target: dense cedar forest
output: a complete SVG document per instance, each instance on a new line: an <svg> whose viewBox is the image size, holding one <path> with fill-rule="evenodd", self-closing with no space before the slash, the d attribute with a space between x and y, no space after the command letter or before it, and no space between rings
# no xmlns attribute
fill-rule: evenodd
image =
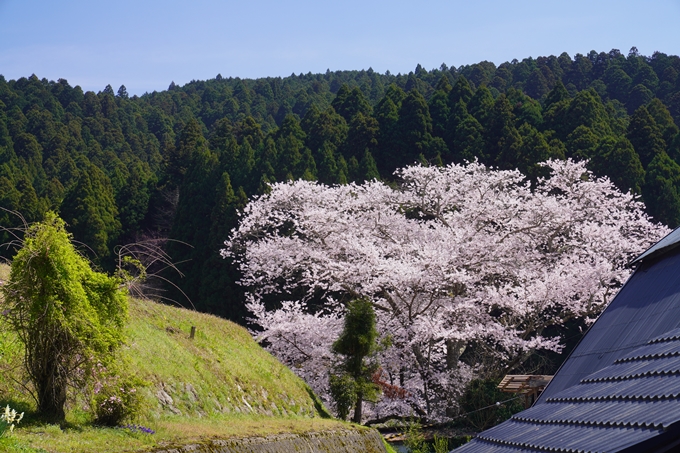
<svg viewBox="0 0 680 453"><path fill-rule="evenodd" d="M621 190L639 193L653 218L675 228L680 220L680 58L657 52L645 57L632 48L627 56L618 51L532 58L495 65L489 62L428 70L419 65L410 74L380 74L371 70L299 74L283 78L242 79L218 77L181 86L171 83L168 90L130 97L124 87L88 93L64 80L50 81L34 76L9 81L0 75L0 207L21 212L27 221L41 220L47 210L57 210L90 257L104 269L113 269L116 246L146 239L175 239L164 246L185 276L169 272L163 275L182 289L167 285L163 296L188 306L184 292L198 309L242 321L244 312L236 269L218 253L248 198L268 190L267 183L302 178L333 185L374 179L392 180L394 169L416 162L438 165L475 159L502 169L518 169L534 180L546 173L537 163L550 158L590 159L589 167L597 174L609 176ZM0 211L0 226L20 226L17 216ZM0 243L11 240L5 231ZM9 248L0 250L8 259Z"/></svg>

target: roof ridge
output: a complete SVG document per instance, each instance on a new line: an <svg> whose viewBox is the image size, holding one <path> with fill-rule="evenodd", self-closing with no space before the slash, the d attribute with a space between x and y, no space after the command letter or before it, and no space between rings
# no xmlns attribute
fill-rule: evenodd
<svg viewBox="0 0 680 453"><path fill-rule="evenodd" d="M511 419L527 423L542 425L574 425L600 427L627 427L640 428L659 429L666 430L662 423L644 422L620 422L598 421L581 421L564 419L558 420L548 420L526 417L516 417L520 414L514 414Z"/></svg>
<svg viewBox="0 0 680 453"><path fill-rule="evenodd" d="M655 344L680 340L680 333L671 336L665 337L663 335L648 341L647 344ZM677 329L671 329L674 330L679 330Z"/></svg>
<svg viewBox="0 0 680 453"><path fill-rule="evenodd" d="M490 437L485 437L484 432L477 434L476 439L492 444L517 447L528 448L539 451L552 452L575 453L584 453L586 450L563 447L553 447L541 446L531 443L497 439ZM618 428L624 425L617 426L613 425L607 426L584 423L549 423L543 422L537 424L550 425L562 425L566 426L581 425L600 428L604 427L609 428ZM638 428L653 431L663 431L663 428L657 428L639 425ZM518 420L513 417L511 420L514 420L520 423L534 423L522 420Z"/></svg>
<svg viewBox="0 0 680 453"><path fill-rule="evenodd" d="M676 228L661 239L636 258L630 261L629 265L633 265L638 263L648 257L660 256L677 247L680 240L680 228Z"/></svg>
<svg viewBox="0 0 680 453"><path fill-rule="evenodd" d="M611 382L629 380L636 379L641 377L654 376L665 376L680 375L680 370L652 370L623 376L615 376L596 378L589 378L587 377L581 380L578 385L587 383L606 382Z"/></svg>
<svg viewBox="0 0 680 453"><path fill-rule="evenodd" d="M500 440L483 436L482 437L481 433L475 437L483 442L490 443L496 445L511 446L515 447L528 448L538 451L543 452L551 452L558 451L566 453L583 453L583 450L580 450L568 448L561 448L557 450L553 447L544 447L533 444L523 442Z"/></svg>
<svg viewBox="0 0 680 453"><path fill-rule="evenodd" d="M669 394L648 396L626 395L627 396L619 395L612 395L589 397L552 397L547 399L545 403L566 402L589 402L612 401L650 401L673 400L680 400L680 392Z"/></svg>
<svg viewBox="0 0 680 453"><path fill-rule="evenodd" d="M616 360L613 364L625 363L639 360L643 360L653 358L662 358L676 356L680 356L680 351L675 351L671 352L657 353L652 353L636 356L628 357L624 357Z"/></svg>

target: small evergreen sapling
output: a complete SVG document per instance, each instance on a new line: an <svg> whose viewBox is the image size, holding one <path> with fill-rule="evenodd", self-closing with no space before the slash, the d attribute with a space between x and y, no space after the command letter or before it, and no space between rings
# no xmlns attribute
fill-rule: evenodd
<svg viewBox="0 0 680 453"><path fill-rule="evenodd" d="M372 382L371 377L378 367L378 363L371 363L366 360L377 350L377 343L378 333L376 327L376 316L371 302L365 298L352 301L348 305L342 333L332 347L333 352L344 356L342 364L339 368L339 373L331 375L330 382L330 389L340 417L346 420L350 407L354 406L353 422L361 423L363 400L374 400L379 392L378 387Z"/></svg>

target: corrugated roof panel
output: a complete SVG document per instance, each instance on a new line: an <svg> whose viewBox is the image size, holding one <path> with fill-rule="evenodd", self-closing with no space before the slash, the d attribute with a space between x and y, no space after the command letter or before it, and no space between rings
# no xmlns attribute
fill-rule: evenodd
<svg viewBox="0 0 680 453"><path fill-rule="evenodd" d="M579 383L516 415L510 420L479 435L480 439L521 449L532 448L544 451L616 451L649 439L680 420L680 373L660 375L654 373L680 369L680 357L661 355L680 345L680 340L670 340L663 343L656 343L645 345L630 352L627 356L649 354L650 358L622 362L608 366L587 376ZM662 338L671 338L668 333Z"/></svg>
<svg viewBox="0 0 680 453"><path fill-rule="evenodd" d="M657 429L630 427L625 428L589 426L562 424L536 424L523 422L511 419L478 435L477 438L504 445L560 452L574 451L595 452L607 452L619 450L643 441L660 434L663 430Z"/></svg>
<svg viewBox="0 0 680 453"><path fill-rule="evenodd" d="M581 382L586 382L604 379L618 379L625 378L653 373L671 373L680 371L680 356L659 356L639 360L622 362L604 368L585 377Z"/></svg>
<svg viewBox="0 0 680 453"><path fill-rule="evenodd" d="M543 422L602 425L621 426L645 426L657 428L666 428L680 419L680 400L676 399L658 401L645 400L629 401L613 400L609 401L568 403L547 403L535 406L514 416L513 419L529 422Z"/></svg>
<svg viewBox="0 0 680 453"><path fill-rule="evenodd" d="M680 355L680 341L665 341L651 344L638 348L623 356L617 361L623 361L643 358L648 357L657 357L669 355Z"/></svg>
<svg viewBox="0 0 680 453"><path fill-rule="evenodd" d="M581 341L539 398L540 403L549 397L576 384L586 376L611 364L616 360L645 345L651 340L669 331L680 328L680 255L674 253L663 260L650 263L643 263L622 289Z"/></svg>
<svg viewBox="0 0 680 453"><path fill-rule="evenodd" d="M645 376L630 380L616 381L593 382L585 383L567 389L551 397L548 401L585 401L597 399L653 398L660 397L674 397L680 395L680 378L675 375L661 375L659 376Z"/></svg>
<svg viewBox="0 0 680 453"><path fill-rule="evenodd" d="M460 447L455 450L456 453L544 453L546 450L539 450L514 446L509 446L491 442L488 442L482 439L474 439L474 440Z"/></svg>
<svg viewBox="0 0 680 453"><path fill-rule="evenodd" d="M676 329L674 329L667 332L651 340L650 339L650 344L652 344L662 342L680 340L680 328Z"/></svg>
<svg viewBox="0 0 680 453"><path fill-rule="evenodd" d="M671 249L675 246L676 248L679 242L680 244L680 228L673 231L659 241L632 261L631 264L637 263L647 258L664 253L667 249Z"/></svg>
<svg viewBox="0 0 680 453"><path fill-rule="evenodd" d="M614 394L625 394L629 393L630 389L636 385L630 381L615 381L603 383L587 383L577 386L571 387L550 398L548 401L559 400L579 400L583 401L608 397Z"/></svg>
<svg viewBox="0 0 680 453"><path fill-rule="evenodd" d="M662 433L664 428L680 425L680 255L680 247L660 260L647 259L663 249L664 253L680 243L680 229L673 232L673 238L666 238L638 259L640 266L571 354L533 407L486 431L459 451L467 453L488 452L517 453L533 450L546 451L614 452L633 447ZM674 435L671 427L667 434Z"/></svg>
<svg viewBox="0 0 680 453"><path fill-rule="evenodd" d="M674 329L676 329L680 320L680 295L675 294L674 297L671 297L663 301L668 305L666 309L657 312L655 317L651 317L645 321L655 324L654 327L655 334Z"/></svg>

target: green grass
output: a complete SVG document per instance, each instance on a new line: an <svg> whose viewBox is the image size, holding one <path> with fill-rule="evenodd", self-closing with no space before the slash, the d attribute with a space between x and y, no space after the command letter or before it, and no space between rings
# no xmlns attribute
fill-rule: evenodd
<svg viewBox="0 0 680 453"><path fill-rule="evenodd" d="M127 356L133 370L137 370L139 377L152 383L146 390L150 400L162 391L172 398L172 404L157 403L153 413L160 416L181 414L193 418L221 414L256 414L268 416L312 416L318 413L309 388L288 369L257 345L245 329L217 317L146 301L133 300L130 307L129 340L124 352ZM189 338L192 325L196 328L195 339Z"/></svg>
<svg viewBox="0 0 680 453"><path fill-rule="evenodd" d="M154 429L156 434L133 433L125 429L95 427L82 395L72 395L67 412L67 423L62 427L40 423L33 415L35 405L27 390L17 383L26 381L21 372L21 347L6 326L0 326L0 402L27 413L26 419L17 427L12 435L0 438L0 452L43 452L58 453L92 451L103 452L141 451L152 448L218 438L258 436L274 434L315 432L350 427L345 423L325 418L325 409L306 384L253 341L249 333L242 327L214 316L146 301L130 300L130 318L127 328L128 339L121 352L130 369L148 385L140 390L143 401L143 410L133 422ZM7 266L0 264L0 280L7 280L9 271ZM196 329L195 338L189 338L192 325Z"/></svg>
<svg viewBox="0 0 680 453"><path fill-rule="evenodd" d="M395 449L389 444L383 438L383 444L385 448L387 453L397 453Z"/></svg>
<svg viewBox="0 0 680 453"><path fill-rule="evenodd" d="M100 452L104 453L123 452L135 452L160 447L168 447L199 442L211 439L222 439L235 437L265 436L274 434L316 432L349 427L335 420L316 418L281 418L252 415L226 415L194 420L188 420L180 417L159 420L150 427L156 430L156 434L133 433L126 429L93 427L88 425L71 427L63 429L56 425L37 425L16 429L12 436L0 440L0 451L15 452L27 451L32 453L41 451L65 453ZM2 440L7 442L4 446Z"/></svg>

